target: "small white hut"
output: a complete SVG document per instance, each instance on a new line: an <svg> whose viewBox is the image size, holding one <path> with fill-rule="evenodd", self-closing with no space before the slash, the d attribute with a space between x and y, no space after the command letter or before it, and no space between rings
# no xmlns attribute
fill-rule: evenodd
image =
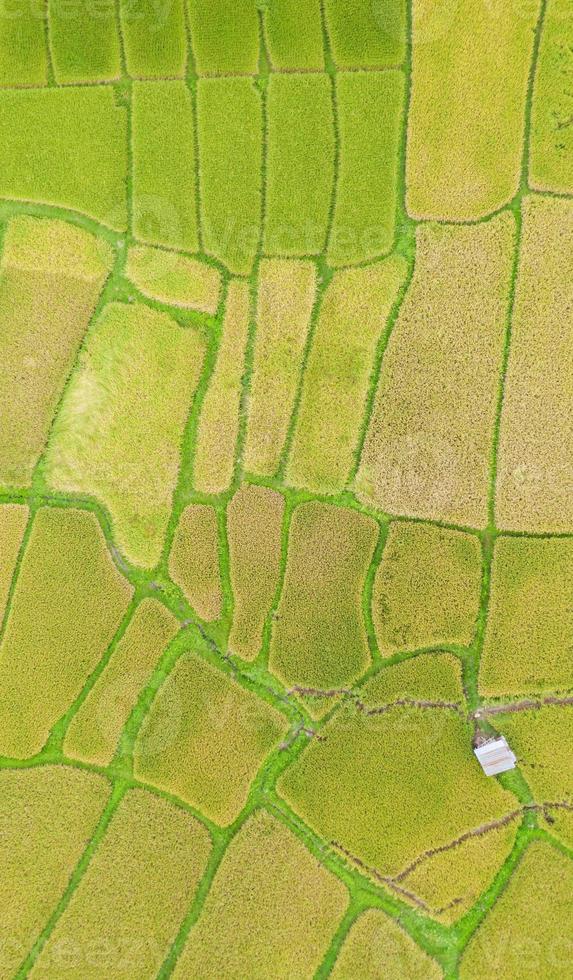
<svg viewBox="0 0 573 980"><path fill-rule="evenodd" d="M510 748L504 737L497 737L485 741L474 748L474 752L483 769L484 773L489 776L498 774L514 768L516 764L516 757Z"/></svg>

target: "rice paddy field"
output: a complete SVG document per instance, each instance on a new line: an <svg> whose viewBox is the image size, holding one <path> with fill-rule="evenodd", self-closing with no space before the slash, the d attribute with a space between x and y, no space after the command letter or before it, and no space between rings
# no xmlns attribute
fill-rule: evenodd
<svg viewBox="0 0 573 980"><path fill-rule="evenodd" d="M573 11L564 0L12 0L0 18L0 980L538 980L573 980ZM478 740L504 736L518 760L515 768L487 777L473 751Z"/></svg>

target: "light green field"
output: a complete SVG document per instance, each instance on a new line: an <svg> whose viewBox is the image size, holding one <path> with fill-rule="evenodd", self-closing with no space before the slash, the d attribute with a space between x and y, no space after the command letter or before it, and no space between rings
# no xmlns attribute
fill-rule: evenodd
<svg viewBox="0 0 573 980"><path fill-rule="evenodd" d="M573 20L566 0L5 0L0 15L0 980L573 980L573 102ZM515 768L486 776L473 747L499 735L516 756Z"/></svg>

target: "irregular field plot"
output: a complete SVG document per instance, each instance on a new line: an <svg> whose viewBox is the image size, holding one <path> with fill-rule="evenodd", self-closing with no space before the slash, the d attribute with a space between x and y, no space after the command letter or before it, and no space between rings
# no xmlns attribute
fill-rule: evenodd
<svg viewBox="0 0 573 980"><path fill-rule="evenodd" d="M1 771L0 776L0 895L3 911L0 927L0 971L4 977L13 976L29 951L61 897L106 804L111 790L111 785L104 777L50 764L40 768Z"/></svg>
<svg viewBox="0 0 573 980"><path fill-rule="evenodd" d="M182 513L175 535L169 558L169 572L174 582L181 588L190 604L202 619L209 621L218 619L222 611L222 594L219 561L218 525L216 511L208 505L190 504Z"/></svg>
<svg viewBox="0 0 573 980"><path fill-rule="evenodd" d="M218 270L204 262L163 249L142 246L129 249L125 275L144 296L172 306L195 310L214 316L217 312L221 288L221 277Z"/></svg>
<svg viewBox="0 0 573 980"><path fill-rule="evenodd" d="M75 4L72 9L60 0L48 0L47 11L50 47L55 77L57 83L103 82L118 79L121 75L120 45L117 27L115 0L98 0L97 11L87 4Z"/></svg>
<svg viewBox="0 0 573 980"><path fill-rule="evenodd" d="M361 262L389 252L393 243L398 194L399 145L404 97L404 76L399 72L342 72L337 75L336 88L340 150L334 217L327 250L328 262L335 266Z"/></svg>
<svg viewBox="0 0 573 980"><path fill-rule="evenodd" d="M151 0L119 0L119 9L125 54L127 71L132 77L141 78L181 77L184 75L188 57L185 25L184 0L172 0L164 5Z"/></svg>
<svg viewBox="0 0 573 980"><path fill-rule="evenodd" d="M492 716L492 723L508 741L517 757L518 763L537 803L566 801L573 804L573 774L570 763L570 741L573 722L573 707L563 706L547 706L533 710L522 710Z"/></svg>
<svg viewBox="0 0 573 980"><path fill-rule="evenodd" d="M534 189L573 193L573 130L571 126L571 118L573 114L573 93L570 82L572 65L573 23L563 0L548 0L541 38L539 56L533 91L529 176L529 184Z"/></svg>
<svg viewBox="0 0 573 980"><path fill-rule="evenodd" d="M315 265L307 261L272 259L263 259L259 267L254 354L248 405L248 417L244 457L245 469L257 474L272 476L278 468L292 413L316 293L317 273Z"/></svg>
<svg viewBox="0 0 573 980"><path fill-rule="evenodd" d="M370 656L362 610L362 591L378 535L378 526L373 519L354 511L316 502L299 504L295 510L290 524L287 563L282 592L273 627L270 649L270 668L285 684L310 686L322 689L351 682L369 666Z"/></svg>
<svg viewBox="0 0 573 980"><path fill-rule="evenodd" d="M219 824L229 824L238 814L246 802L251 783L264 759L288 728L285 718L269 705L194 654L184 654L157 695L138 738L135 749L135 774L144 780L177 795Z"/></svg>
<svg viewBox="0 0 573 980"><path fill-rule="evenodd" d="M387 666L378 672L368 683L366 691L360 691L360 698L368 710L404 700L409 701L425 701L430 700L454 704L463 702L463 694L460 662L452 655L444 653L418 655L403 662Z"/></svg>
<svg viewBox="0 0 573 980"><path fill-rule="evenodd" d="M501 422L496 499L496 523L503 529L539 532L560 532L573 530L573 497L571 493L573 444L573 383L569 362L573 329L573 201L529 197L523 201L523 227L512 324L512 334Z"/></svg>
<svg viewBox="0 0 573 980"><path fill-rule="evenodd" d="M271 64L274 69L320 70L324 68L324 49L320 0L306 0L301 4L300 0L275 0L266 7L264 20L266 41Z"/></svg>
<svg viewBox="0 0 573 980"><path fill-rule="evenodd" d="M375 351L406 273L406 262L400 258L390 258L384 262L364 268L339 271L335 273L324 294L305 370L300 402L286 474L286 482L319 492L332 493L343 488L348 481L354 462L374 366Z"/></svg>
<svg viewBox="0 0 573 980"><path fill-rule="evenodd" d="M246 275L251 272L261 235L263 127L261 96L251 79L242 78L199 79L197 90L197 111L199 148L202 234L205 250L227 266L233 274Z"/></svg>
<svg viewBox="0 0 573 980"><path fill-rule="evenodd" d="M272 604L279 580L283 515L285 507L284 497L276 491L264 487L246 486L238 490L227 507L227 529L231 588L234 600L232 625L228 643L231 651L249 660L255 659L261 647L264 625Z"/></svg>
<svg viewBox="0 0 573 980"><path fill-rule="evenodd" d="M126 609L133 590L112 564L101 529L94 513L70 509L41 508L36 515L17 581L0 650L0 754L24 759L39 752L45 743L52 727L79 694L89 675L105 652Z"/></svg>
<svg viewBox="0 0 573 980"><path fill-rule="evenodd" d="M4 615L17 560L29 514L28 508L22 505L9 505L0 505L0 623Z"/></svg>
<svg viewBox="0 0 573 980"><path fill-rule="evenodd" d="M372 600L372 614L379 650L384 655L445 643L466 646L473 640L479 606L481 575L481 549L479 539L472 535L414 522L393 522L390 527L382 558L375 575Z"/></svg>
<svg viewBox="0 0 573 980"><path fill-rule="evenodd" d="M270 255L299 256L320 254L324 249L334 177L334 129L331 84L327 74L300 75L296 74L275 74L270 77L268 93L268 130L266 212L263 246L264 252Z"/></svg>
<svg viewBox="0 0 573 980"><path fill-rule="evenodd" d="M355 488L361 500L389 512L479 527L487 524L489 471L503 347L515 231L514 217L506 214L473 226L418 225L415 271L383 359L378 387Z"/></svg>
<svg viewBox="0 0 573 980"><path fill-rule="evenodd" d="M141 978L155 978L177 933L181 919L191 901L206 864L210 848L209 834L195 818L168 802L139 789L129 791L119 805L102 840L72 897L30 973L37 980L65 975L74 978L103 978L112 963L115 971L125 963L125 975Z"/></svg>
<svg viewBox="0 0 573 980"><path fill-rule="evenodd" d="M10 134L10 140L0 143L0 197L55 205L82 212L116 230L125 230L127 225L126 181L127 169L127 114L125 108L117 105L111 87L96 86L28 91L0 91L0 131Z"/></svg>
<svg viewBox="0 0 573 980"><path fill-rule="evenodd" d="M154 599L145 599L137 608L124 633L115 646L111 659L96 681L68 727L64 743L64 751L66 755L106 767L111 761L117 748L121 733L162 652L178 630L178 623L169 611Z"/></svg>
<svg viewBox="0 0 573 980"><path fill-rule="evenodd" d="M508 884L489 913L472 938L461 960L460 969L460 980L473 980L484 975L484 963L491 975L503 980L536 980L541 974L549 980L561 980L571 976L570 944L573 915L573 863L545 842L533 842L521 859Z"/></svg>
<svg viewBox="0 0 573 980"><path fill-rule="evenodd" d="M474 828L506 815L515 809L516 800L493 780L485 781L472 752L470 726L449 708L393 708L387 712L368 715L362 712L336 716L322 729L323 741L313 740L299 757L278 779L277 790L321 837L336 842L379 874L396 874L427 850L448 844Z"/></svg>
<svg viewBox="0 0 573 980"><path fill-rule="evenodd" d="M219 868L197 924L193 927L173 975L176 980L204 976L216 976L239 980L245 977L299 980L314 975L348 903L347 889L323 868L290 830L268 813L258 810L245 824L231 843Z"/></svg>
<svg viewBox="0 0 573 980"><path fill-rule="evenodd" d="M60 397L112 263L111 249L88 233L62 221L42 220L21 215L8 224L0 267L0 413L2 417L0 432L0 482L9 486L28 485L44 447Z"/></svg>
<svg viewBox="0 0 573 980"><path fill-rule="evenodd" d="M448 3L440 30L430 23L436 6L434 0L414 0L412 34L412 88L408 122L406 205L412 217L454 220L476 219L498 209L515 195L519 187L523 147L526 98L539 2L524 5L517 14L514 6L496 0L487 6L480 0L467 0L461 5Z"/></svg>
<svg viewBox="0 0 573 980"><path fill-rule="evenodd" d="M209 385L201 406L193 464L193 480L195 489L201 492L215 494L227 490L232 482L235 464L236 447L239 430L239 416L245 356L251 311L249 283L241 281L232 281L227 290L225 315L215 365L209 381Z"/></svg>
<svg viewBox="0 0 573 980"><path fill-rule="evenodd" d="M190 94L183 81L134 82L132 94L132 182L133 234L139 241L189 251L196 251L198 247L197 207L195 197L195 169L197 165L193 132L193 106Z"/></svg>
<svg viewBox="0 0 573 980"><path fill-rule="evenodd" d="M573 688L573 584L571 578L573 563L573 541L566 539L548 539L515 537L499 537L495 544L487 628L480 667L480 691L486 696L516 695Z"/></svg>
<svg viewBox="0 0 573 980"><path fill-rule="evenodd" d="M358 976L371 980L402 980L406 977L410 980L437 980L442 976L442 972L437 964L419 948L402 928L382 911L378 909L368 909L361 914L353 924L344 942L331 974L333 980L357 980Z"/></svg>
<svg viewBox="0 0 573 980"><path fill-rule="evenodd" d="M159 560L171 509L173 492L177 481L182 438L202 366L205 344L194 328L183 328L167 315L140 304L113 304L108 305L92 328L67 391L53 429L46 461L46 475L50 486L62 491L93 495L110 510L117 545L131 562L151 567Z"/></svg>

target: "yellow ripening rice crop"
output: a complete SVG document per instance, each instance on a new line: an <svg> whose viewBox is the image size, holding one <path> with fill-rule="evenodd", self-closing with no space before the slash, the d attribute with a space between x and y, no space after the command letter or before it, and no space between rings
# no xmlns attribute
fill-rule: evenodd
<svg viewBox="0 0 573 980"><path fill-rule="evenodd" d="M35 980L53 980L64 975L72 980L101 980L112 972L143 980L155 978L178 932L181 920L192 900L209 855L210 841L208 832L195 818L178 807L141 789L131 789L122 800L78 885L29 974Z"/></svg>
<svg viewBox="0 0 573 980"><path fill-rule="evenodd" d="M370 980L421 980L438 980L443 974L437 963L421 950L396 921L388 917L381 909L371 908L362 912L351 928L338 956L331 974L332 980L356 980L360 977Z"/></svg>
<svg viewBox="0 0 573 980"><path fill-rule="evenodd" d="M459 974L461 980L477 980L487 975L502 980L537 980L541 976L550 980L563 980L571 974L571 923L573 919L573 864L568 857L560 853L545 841L533 841L525 852L506 886L470 940L461 960Z"/></svg>
<svg viewBox="0 0 573 980"><path fill-rule="evenodd" d="M369 708L392 704L402 700L409 701L421 701L430 700L453 704L462 704L464 696L461 675L461 665L459 660L451 654L440 652L420 655L383 668L369 682L366 690L360 692L360 699Z"/></svg>
<svg viewBox="0 0 573 980"><path fill-rule="evenodd" d="M566 800L573 804L573 772L570 762L570 734L573 721L573 706L548 705L537 709L509 711L491 716L492 723L507 739L517 757L518 763L536 802Z"/></svg>
<svg viewBox="0 0 573 980"><path fill-rule="evenodd" d="M285 684L310 686L322 689L349 683L363 672L371 662L365 625L362 612L362 592L378 534L378 526L373 519L356 511L315 501L296 506L290 525L286 571L279 605L273 628L270 649L270 668Z"/></svg>
<svg viewBox="0 0 573 980"><path fill-rule="evenodd" d="M179 470L181 444L203 361L205 341L193 327L182 327L168 315L138 303L131 305L114 303L107 306L91 330L77 368L68 387L52 433L46 461L46 477L53 489L93 496L110 510L117 545L130 562L151 567L160 559Z"/></svg>
<svg viewBox="0 0 573 980"><path fill-rule="evenodd" d="M144 296L172 306L195 310L214 316L217 311L221 289L221 275L217 269L203 261L163 249L144 246L133 246L128 253L125 275Z"/></svg>
<svg viewBox="0 0 573 980"><path fill-rule="evenodd" d="M218 619L222 611L222 594L219 561L219 549L217 515L213 507L201 504L192 504L187 506L181 515L172 546L169 558L169 572L173 580L183 591L188 601L202 619L209 621Z"/></svg>
<svg viewBox="0 0 573 980"><path fill-rule="evenodd" d="M416 516L478 527L487 525L490 469L515 237L515 218L507 212L487 222L464 226L418 225L415 271L385 353L372 415L356 481L356 491L362 500L389 513Z"/></svg>
<svg viewBox="0 0 573 980"><path fill-rule="evenodd" d="M215 494L227 490L232 482L239 425L239 412L250 315L250 294L248 282L237 280L230 282L227 293L224 323L215 365L201 408L193 466L193 484L198 491Z"/></svg>
<svg viewBox="0 0 573 980"><path fill-rule="evenodd" d="M139 735L135 748L135 774L144 780L178 796L218 823L227 824L236 818L246 801L253 780L266 755L275 747L288 728L287 721L275 708L191 652L182 656L156 696Z"/></svg>
<svg viewBox="0 0 573 980"><path fill-rule="evenodd" d="M571 346L573 331L573 201L532 197L523 200L523 228L500 434L496 500L496 524L503 529L540 532L573 531L573 376L570 368Z"/></svg>
<svg viewBox="0 0 573 980"><path fill-rule="evenodd" d="M29 514L28 508L22 505L12 504L0 505L0 623L3 619L17 560Z"/></svg>
<svg viewBox="0 0 573 980"><path fill-rule="evenodd" d="M256 657L261 647L263 630L278 585L280 568L282 526L285 503L283 496L277 491L264 487L245 485L237 491L227 507L227 529L231 586L234 601L232 626L228 642L230 651L250 660Z"/></svg>
<svg viewBox="0 0 573 980"><path fill-rule="evenodd" d="M316 293L317 275L314 263L302 260L264 259L260 262L256 314L256 325L253 366L248 403L248 417L244 455L244 464L247 471L267 476L273 476L279 466L293 408Z"/></svg>
<svg viewBox="0 0 573 980"><path fill-rule="evenodd" d="M112 266L112 249L89 233L63 221L19 216L11 220L7 228L0 268L0 417L0 483L15 486L29 484L36 464L43 450L66 381L96 305L99 294Z"/></svg>
<svg viewBox="0 0 573 980"><path fill-rule="evenodd" d="M517 6L504 0L466 0L462 3L435 4L435 0L414 0L412 32L412 88L408 119L406 202L411 217L453 220L477 219L499 208L516 194L520 181L528 81L534 42L534 32L541 0Z"/></svg>
<svg viewBox="0 0 573 980"><path fill-rule="evenodd" d="M376 349L406 273L406 261L400 257L391 257L383 262L363 268L341 270L336 272L324 295L305 370L300 403L286 475L289 483L323 493L337 492L346 485L353 467L366 408L366 401L372 377Z"/></svg>
<svg viewBox="0 0 573 980"><path fill-rule="evenodd" d="M111 786L105 777L57 765L48 765L26 769L3 769L0 773L0 900L3 909L0 924L0 974L4 977L13 976L31 949L65 891L71 876L93 832L110 794Z"/></svg>
<svg viewBox="0 0 573 980"><path fill-rule="evenodd" d="M116 751L122 730L163 651L178 630L177 620L161 603L153 599L145 599L137 608L124 633L115 646L111 659L93 686L69 725L64 742L64 754L102 766L110 763Z"/></svg>
<svg viewBox="0 0 573 980"><path fill-rule="evenodd" d="M479 684L482 695L493 697L565 690L573 687L573 583L570 575L573 564L573 540L566 538L499 537L495 544L491 580L491 588L485 641L480 664Z"/></svg>
<svg viewBox="0 0 573 980"><path fill-rule="evenodd" d="M372 615L380 652L384 655L442 644L469 645L473 639L479 607L481 576L481 546L478 536L416 522L393 522L390 527L382 558L375 575L372 600Z"/></svg>
<svg viewBox="0 0 573 980"><path fill-rule="evenodd" d="M111 560L102 531L94 513L70 509L42 508L36 515L20 569L0 650L0 755L25 758L40 752L53 726L80 693L84 684L113 638L133 591L131 585L119 574Z"/></svg>
<svg viewBox="0 0 573 980"><path fill-rule="evenodd" d="M228 980L243 980L247 977L259 980L301 980L315 975L338 924L348 906L348 894L344 885L328 872L304 846L297 836L266 811L257 811L240 830L226 851L196 925L192 928L173 975L174 980L186 980L191 977L224 977Z"/></svg>
<svg viewBox="0 0 573 980"><path fill-rule="evenodd" d="M372 712L360 706L335 714L321 731L322 739L313 739L302 754L279 777L276 790L321 837L337 842L352 855L381 875L396 875L427 850L448 845L462 835L493 820L505 817L516 809L515 798L492 779L485 779L472 751L472 728L453 706L437 707L431 699L425 706L399 706ZM371 698L370 687L376 680L369 682L360 698L367 705Z"/></svg>

